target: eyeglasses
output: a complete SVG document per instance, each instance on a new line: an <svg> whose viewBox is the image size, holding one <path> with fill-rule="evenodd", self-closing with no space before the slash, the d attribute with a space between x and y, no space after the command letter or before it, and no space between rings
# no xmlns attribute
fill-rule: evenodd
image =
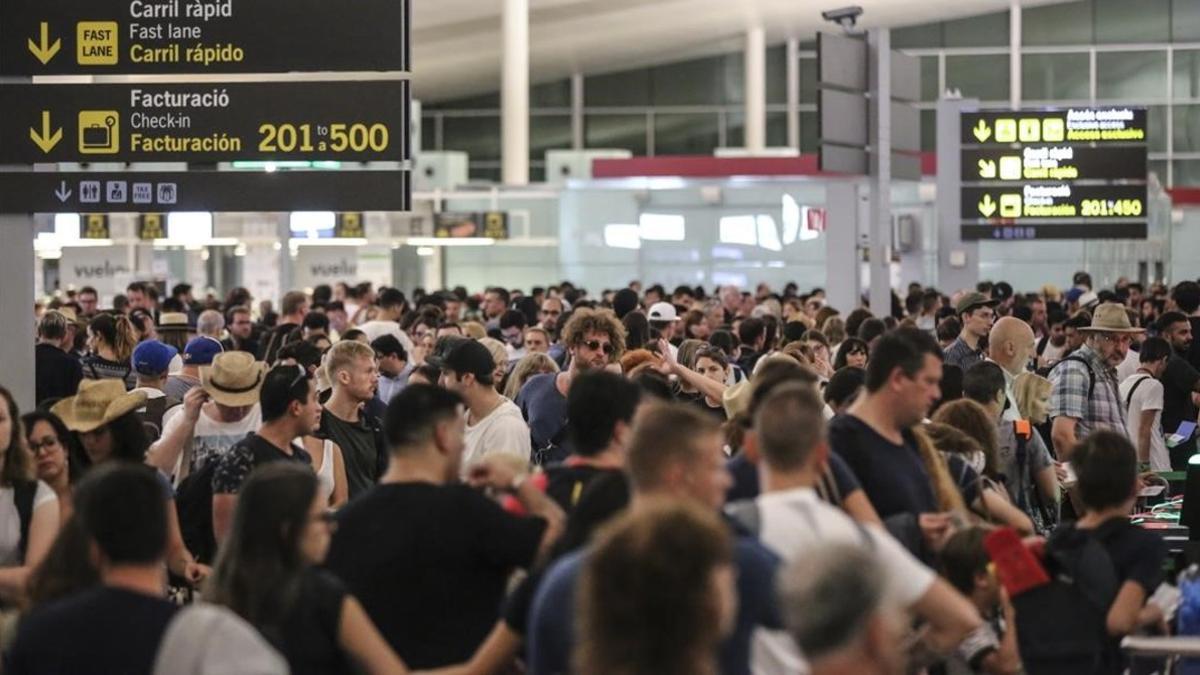
<svg viewBox="0 0 1200 675"><path fill-rule="evenodd" d="M583 343L587 348L593 351L602 350L604 354L610 355L616 350L612 343L605 342L601 342L597 340L591 340Z"/></svg>
<svg viewBox="0 0 1200 675"><path fill-rule="evenodd" d="M27 444L30 450L34 455L38 454L43 450L49 451L60 445L60 443L57 437L47 436L38 441L31 441Z"/></svg>

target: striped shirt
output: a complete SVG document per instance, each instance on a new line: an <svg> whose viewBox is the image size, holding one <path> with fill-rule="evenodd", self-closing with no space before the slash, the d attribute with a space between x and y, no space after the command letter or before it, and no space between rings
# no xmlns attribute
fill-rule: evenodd
<svg viewBox="0 0 1200 675"><path fill-rule="evenodd" d="M1076 438L1082 440L1095 431L1103 429L1112 430L1128 436L1125 406L1120 396L1116 369L1105 363L1099 354L1085 344L1072 354L1070 359L1064 359L1050 371L1049 378L1053 386L1050 401L1049 414L1051 419L1062 416L1077 418ZM1086 364L1075 359L1082 359Z"/></svg>

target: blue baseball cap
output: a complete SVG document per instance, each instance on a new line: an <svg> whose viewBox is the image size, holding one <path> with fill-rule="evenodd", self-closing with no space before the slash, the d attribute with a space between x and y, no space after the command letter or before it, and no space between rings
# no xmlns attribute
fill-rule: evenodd
<svg viewBox="0 0 1200 675"><path fill-rule="evenodd" d="M214 338L207 336L199 336L189 341L185 347L183 359L185 365L210 365L216 355L225 352L222 344Z"/></svg>
<svg viewBox="0 0 1200 675"><path fill-rule="evenodd" d="M178 353L176 348L156 340L148 340L138 344L132 354L132 364L135 371L141 375L152 376L160 376L167 372L171 362Z"/></svg>

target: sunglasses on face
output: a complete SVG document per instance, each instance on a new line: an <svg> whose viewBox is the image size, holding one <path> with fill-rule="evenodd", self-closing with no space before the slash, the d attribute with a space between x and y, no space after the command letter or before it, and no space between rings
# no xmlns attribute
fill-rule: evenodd
<svg viewBox="0 0 1200 675"><path fill-rule="evenodd" d="M611 343L597 341L596 339L591 341L587 341L582 344L592 351L602 350L604 354L609 355L613 353L615 349Z"/></svg>

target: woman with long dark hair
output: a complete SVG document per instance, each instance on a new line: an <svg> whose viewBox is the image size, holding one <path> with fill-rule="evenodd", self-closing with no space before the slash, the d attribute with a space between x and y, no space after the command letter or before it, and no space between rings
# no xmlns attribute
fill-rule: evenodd
<svg viewBox="0 0 1200 675"><path fill-rule="evenodd" d="M373 625L362 606L335 577L315 567L324 561L331 539L332 517L318 491L317 479L310 469L282 462L269 464L255 470L241 489L230 532L220 552L206 595L209 601L228 607L257 628L288 659L293 675L350 673L356 664L372 675L407 672L405 667Z"/></svg>
<svg viewBox="0 0 1200 675"><path fill-rule="evenodd" d="M833 367L834 372L848 365L865 369L869 356L869 347L867 343L857 338L848 337L839 346Z"/></svg>
<svg viewBox="0 0 1200 675"><path fill-rule="evenodd" d="M145 456L150 444L143 425L136 411L145 405L146 394L142 392L125 392L119 381L108 379L81 382L79 393L74 397L61 400L50 411L58 416L69 430L76 433L83 451L79 461L80 477L92 466L109 461L126 461L145 466L148 471L153 471L162 484L168 527L167 568L174 574L193 585L209 575L209 568L197 562L184 544L174 501L174 494L169 481L162 473L145 464Z"/></svg>
<svg viewBox="0 0 1200 675"><path fill-rule="evenodd" d="M132 352L138 341L136 333L129 319L123 315L101 314L93 318L87 329L89 353L83 357L82 364L84 377L91 380L108 379L116 379L124 382L126 391L136 386L136 376L131 365Z"/></svg>
<svg viewBox="0 0 1200 675"><path fill-rule="evenodd" d="M21 429L19 413L15 400L7 389L0 387L0 599L11 604L23 594L30 571L44 558L54 539L59 527L58 500L49 486L35 479Z"/></svg>
<svg viewBox="0 0 1200 675"><path fill-rule="evenodd" d="M73 511L72 484L77 478L82 451L79 447L75 435L70 432L59 417L47 411L36 410L22 416L22 425L26 434L27 446L34 464L37 479L44 482L53 490L59 501L60 521L65 523Z"/></svg>

